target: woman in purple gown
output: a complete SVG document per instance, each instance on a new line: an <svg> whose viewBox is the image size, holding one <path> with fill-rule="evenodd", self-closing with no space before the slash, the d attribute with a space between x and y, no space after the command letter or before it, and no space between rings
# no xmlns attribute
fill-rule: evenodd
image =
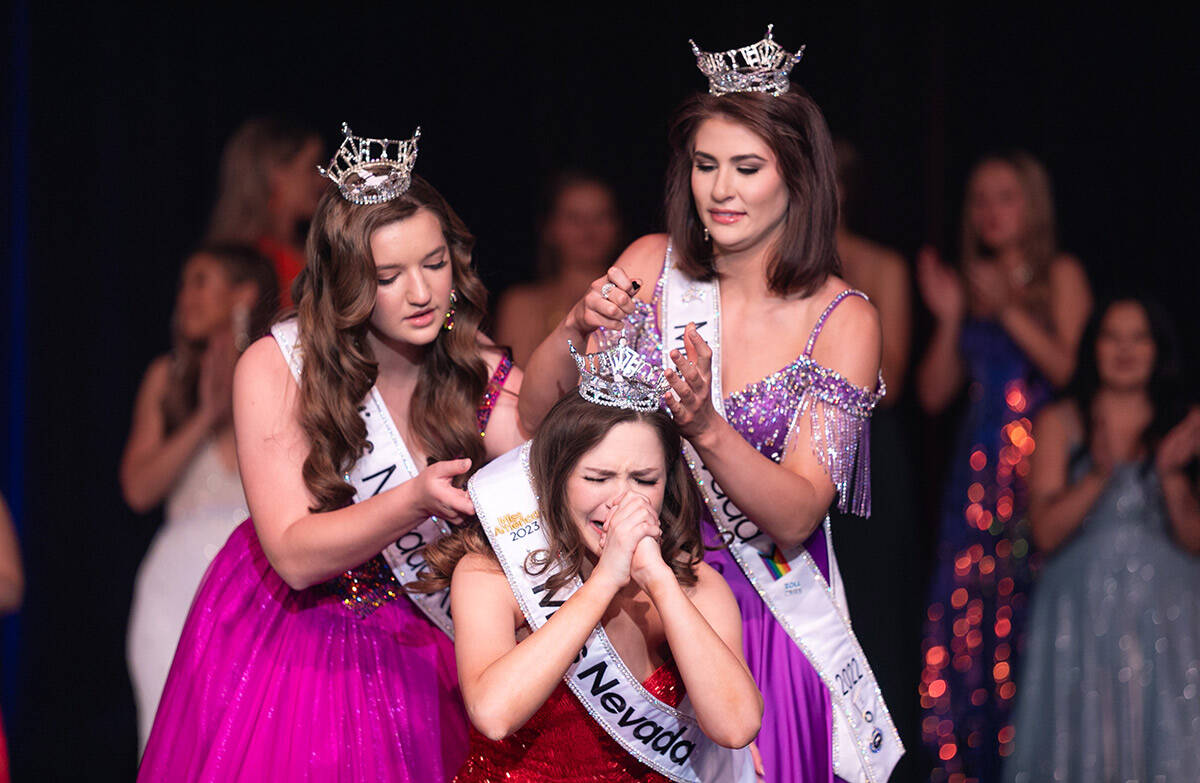
<svg viewBox="0 0 1200 783"><path fill-rule="evenodd" d="M416 143L383 142L393 160L359 160L358 150L378 151L379 141L349 137L330 168L340 182L323 195L309 236L306 267L298 281L298 317L282 321L244 353L234 378L234 416L240 469L252 518L235 531L210 567L189 613L141 766L140 781L442 781L451 778L467 754L467 733L445 608L408 597L403 588L419 564L418 545L443 531L441 520L455 520L474 512L461 483L464 473L519 443L514 396L520 379L507 357L479 334L486 292L471 266L472 236L442 197L426 182L410 175Z"/></svg>
<svg viewBox="0 0 1200 783"><path fill-rule="evenodd" d="M825 520L832 503L866 516L869 512L867 422L883 391L879 375L881 342L879 318L867 299L840 280L835 241L838 208L832 142L818 106L787 75L798 58L780 49L769 33L759 44L716 56L696 51L700 68L710 77L710 92L686 99L672 124L666 207L669 233L639 238L588 291L535 354L519 410L528 429L536 426L562 390L574 382L576 369L560 348L566 341L610 340L618 329L647 360L666 364L674 393L666 400L688 441L688 459L709 508L702 530L712 550L705 559L729 581L743 614L745 658L764 697L763 727L756 744L765 781L780 782L886 779L902 749L850 628ZM736 73L727 67L732 54L741 60Z"/></svg>

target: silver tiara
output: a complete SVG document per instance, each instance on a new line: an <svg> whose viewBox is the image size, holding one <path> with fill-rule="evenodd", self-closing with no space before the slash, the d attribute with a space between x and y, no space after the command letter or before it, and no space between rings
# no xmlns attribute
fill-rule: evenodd
<svg viewBox="0 0 1200 783"><path fill-rule="evenodd" d="M625 337L621 336L614 347L599 352L580 355L569 340L568 346L578 368L581 378L579 393L586 400L601 405L645 412L658 409L663 396L671 387L659 368L645 361L628 343Z"/></svg>
<svg viewBox="0 0 1200 783"><path fill-rule="evenodd" d="M421 130L417 128L412 138L405 140L378 139L354 136L348 124L343 123L342 130L345 137L326 168L317 166L319 173L337 184L342 195L346 200L362 205L381 203L399 197L408 190L411 180L411 173L416 160Z"/></svg>
<svg viewBox="0 0 1200 783"><path fill-rule="evenodd" d="M803 55L806 46L802 46L794 53L789 53L773 40L773 25L769 24L764 38L757 43L739 48L721 52L702 52L693 40L688 40L696 57L698 69L709 78L709 94L716 95L739 92L766 92L778 96L790 89L790 72Z"/></svg>

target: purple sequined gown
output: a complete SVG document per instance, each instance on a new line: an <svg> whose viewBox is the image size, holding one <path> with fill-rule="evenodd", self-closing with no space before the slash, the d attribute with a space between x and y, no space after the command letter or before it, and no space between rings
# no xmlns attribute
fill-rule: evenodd
<svg viewBox="0 0 1200 783"><path fill-rule="evenodd" d="M706 553L705 560L726 578L739 605L743 621L744 656L764 699L762 727L756 743L763 760L767 783L829 783L834 780L832 749L832 705L830 693L813 667L766 606L727 549L720 545L719 534L707 514L702 524L706 546L717 547ZM859 404L873 405L878 396L869 391L854 387L808 358L828 310L812 333L806 353L772 375L725 397L726 415L732 426L758 451L774 461L783 460L802 392L818 385L842 398L856 397ZM635 346L647 361L661 366L663 342L658 322L663 280L660 276L650 307L644 307L628 319ZM823 528L819 527L805 544L825 580L829 580L829 560ZM830 309L846 297L840 294ZM847 388L834 390L839 380ZM824 416L837 415L826 407Z"/></svg>
<svg viewBox="0 0 1200 783"><path fill-rule="evenodd" d="M381 555L325 584L299 591L291 589L271 567L248 520L236 529L211 565L191 607L139 772L139 781L289 781L388 781L420 783L450 780L467 755L467 720L460 696L452 642L405 595ZM493 376L478 414L481 432L511 364L506 358Z"/></svg>

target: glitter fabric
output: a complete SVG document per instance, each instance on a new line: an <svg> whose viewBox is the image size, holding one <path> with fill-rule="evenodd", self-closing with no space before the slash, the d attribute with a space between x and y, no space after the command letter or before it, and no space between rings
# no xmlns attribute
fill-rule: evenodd
<svg viewBox="0 0 1200 783"><path fill-rule="evenodd" d="M942 504L939 540L922 645L923 669L919 688L922 738L933 763L933 783L970 779L998 781L1002 759L1012 753L1014 731L1009 717L1017 690L1015 681L1022 645L1027 596L1032 580L1030 541L1027 518L1027 477L1035 444L1031 422L1050 389L1002 327L992 322L970 321L964 326L961 349L969 379L969 405L957 441Z"/></svg>
<svg viewBox="0 0 1200 783"><path fill-rule="evenodd" d="M726 548L706 512L701 528L708 550L704 560L724 576L741 610L746 662L764 698L762 729L756 740L765 767L767 783L828 783L833 779L831 694L810 662L773 615ZM789 445L800 439L797 426L802 408L813 413L812 448L839 488L843 503L869 509L869 475L867 471L867 417L883 392L882 380L876 392L855 387L835 372L818 364L809 356L829 311L825 312L813 330L804 354L776 373L726 397L725 411L733 428L763 455L777 462L783 459ZM647 361L661 363L664 342L659 324L659 309L666 278L661 273L650 303L641 303L627 319L623 334ZM830 580L830 562L822 526L804 544L824 579ZM699 289L683 296L704 296ZM839 304L849 293L837 297Z"/></svg>
<svg viewBox="0 0 1200 783"><path fill-rule="evenodd" d="M1004 779L1013 783L1045 781L1200 781L1200 634L1200 559L1184 552L1173 541L1158 475L1141 462L1119 464L1073 537L1047 558L1033 592L1014 723L1014 752L1005 765ZM1079 481L1091 465L1086 455L1074 465L1073 480Z"/></svg>
<svg viewBox="0 0 1200 783"><path fill-rule="evenodd" d="M326 583L326 588L341 600L344 606L361 618L365 618L381 606L403 595L404 590L383 557L379 555L358 567L347 571ZM489 380L477 411L477 420L481 437L484 435L489 418L512 367L512 359L505 353Z"/></svg>
<svg viewBox="0 0 1200 783"><path fill-rule="evenodd" d="M597 781L616 783L643 781L650 783L667 783L668 779L647 767L624 750L590 716L564 683L560 682L545 703L520 729L501 741L490 740L471 728L469 757L455 779L455 783L491 783L495 781L512 781L516 783L581 783ZM678 706L683 697L683 684L674 663L669 663L654 671L643 685L649 693L670 706Z"/></svg>
<svg viewBox="0 0 1200 783"><path fill-rule="evenodd" d="M484 394L477 411L477 420L481 438L485 435L487 425L500 393L512 369L513 363L511 356L505 352L487 385Z"/></svg>

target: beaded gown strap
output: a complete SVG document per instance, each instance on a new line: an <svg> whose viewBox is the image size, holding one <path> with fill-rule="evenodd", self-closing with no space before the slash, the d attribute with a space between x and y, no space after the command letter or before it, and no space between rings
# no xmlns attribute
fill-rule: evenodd
<svg viewBox="0 0 1200 783"><path fill-rule="evenodd" d="M838 510L869 518L871 509L870 484L869 417L885 392L881 376L875 390L856 386L839 373L817 363L811 357L816 341L832 311L850 296L858 296L869 301L866 295L857 290L847 289L838 294L825 309L812 329L802 359L802 390L789 431L789 440L797 434L799 422L807 416L810 423L809 434L811 450L830 477L836 491Z"/></svg>
<svg viewBox="0 0 1200 783"><path fill-rule="evenodd" d="M857 296L869 302L869 298L863 292L852 289L846 289L839 293L830 303L825 309L815 324L811 332L803 355L806 357L811 357L817 339L825 323L830 315L837 306L849 296Z"/></svg>
<svg viewBox="0 0 1200 783"><path fill-rule="evenodd" d="M488 421L513 366L511 355L506 350L489 380L477 411L477 421L480 435L484 437Z"/></svg>

